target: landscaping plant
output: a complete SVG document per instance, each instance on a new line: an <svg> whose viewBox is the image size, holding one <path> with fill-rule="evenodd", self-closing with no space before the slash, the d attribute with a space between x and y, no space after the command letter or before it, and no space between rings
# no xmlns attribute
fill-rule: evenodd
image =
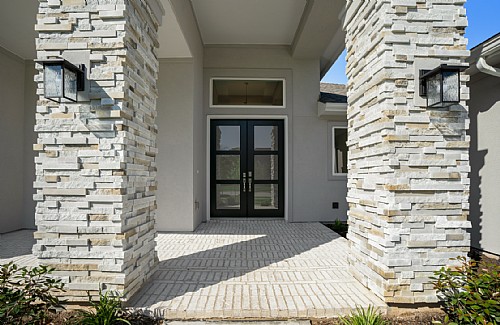
<svg viewBox="0 0 500 325"><path fill-rule="evenodd" d="M479 267L476 262L472 260L468 261L465 257L458 257L456 260L460 261L461 265L452 269L443 267L438 271L435 272L433 279L435 288L443 302L443 308L446 313L445 324L470 324L493 325L500 324L500 267L492 264Z"/></svg>
<svg viewBox="0 0 500 325"><path fill-rule="evenodd" d="M348 231L348 224L338 219L337 219L332 223L326 223L325 226L336 232L345 238Z"/></svg>
<svg viewBox="0 0 500 325"><path fill-rule="evenodd" d="M341 324L346 325L386 325L387 323L383 318L381 313L376 309L372 306L370 306L366 309L360 308L362 307L357 306L356 311L352 313L347 317L340 317Z"/></svg>
<svg viewBox="0 0 500 325"><path fill-rule="evenodd" d="M130 322L126 320L122 317L124 313L121 304L120 296L118 294L107 291L103 294L101 290L99 293L99 302L93 302L89 293L89 301L94 310L83 310L79 311L80 316L78 319L78 324L87 325L109 325L126 324L130 325Z"/></svg>
<svg viewBox="0 0 500 325"><path fill-rule="evenodd" d="M56 291L63 291L64 284L59 280L49 276L53 269L46 266L40 266L31 268L23 267L19 268L15 263L11 262L0 266L0 324L45 324L49 315L49 311L58 308L62 308L61 303L57 297L53 295Z"/></svg>

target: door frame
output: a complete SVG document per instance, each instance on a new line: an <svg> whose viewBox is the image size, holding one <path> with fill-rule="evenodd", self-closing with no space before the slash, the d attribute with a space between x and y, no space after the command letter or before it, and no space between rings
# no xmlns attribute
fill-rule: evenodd
<svg viewBox="0 0 500 325"><path fill-rule="evenodd" d="M289 183L289 176L288 169L289 163L288 146L289 142L288 129L288 115L207 115L206 128L206 187L206 216L207 223L211 218L211 207L210 192L211 184L210 169L211 165L210 152L211 135L210 128L211 120L254 120L284 120L284 155L285 159L284 182L285 197L284 202L284 220L288 222L288 213L289 191L288 185Z"/></svg>

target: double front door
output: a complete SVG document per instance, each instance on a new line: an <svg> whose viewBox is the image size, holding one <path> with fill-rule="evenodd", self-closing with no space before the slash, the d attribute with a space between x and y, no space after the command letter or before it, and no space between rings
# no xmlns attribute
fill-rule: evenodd
<svg viewBox="0 0 500 325"><path fill-rule="evenodd" d="M284 217L284 135L283 120L212 120L210 127L210 197L211 217Z"/></svg>

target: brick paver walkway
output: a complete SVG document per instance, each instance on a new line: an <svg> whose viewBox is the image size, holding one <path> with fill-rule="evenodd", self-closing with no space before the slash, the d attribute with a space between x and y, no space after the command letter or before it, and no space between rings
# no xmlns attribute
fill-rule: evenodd
<svg viewBox="0 0 500 325"><path fill-rule="evenodd" d="M289 223L279 220L257 220L253 221L214 220L202 225L193 233L159 233L158 239L159 270L152 281L130 301L132 306L150 310L169 319L250 318L330 317L348 313L357 306L366 307L371 304L385 311L386 305L351 276L347 268L348 245L346 240L319 223Z"/></svg>
<svg viewBox="0 0 500 325"><path fill-rule="evenodd" d="M150 310L169 319L252 318L288 318L329 317L348 313L356 306L374 305L385 311L386 305L372 293L356 281L347 271L347 241L319 223L288 223L278 220L213 220L209 223L203 224L193 233L159 233L158 239L159 270L153 279L131 300L131 306ZM33 231L23 230L0 235L0 264L13 260L21 266L35 266L37 261L30 251L34 242Z"/></svg>
<svg viewBox="0 0 500 325"><path fill-rule="evenodd" d="M32 256L32 248L35 243L33 235L33 230L22 230L4 234L0 234L0 265L13 261L20 266L33 266L37 265L37 260L33 254Z"/></svg>

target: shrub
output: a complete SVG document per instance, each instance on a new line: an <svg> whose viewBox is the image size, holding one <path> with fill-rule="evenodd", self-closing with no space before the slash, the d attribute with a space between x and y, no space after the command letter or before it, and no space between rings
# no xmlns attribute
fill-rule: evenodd
<svg viewBox="0 0 500 325"><path fill-rule="evenodd" d="M79 311L80 316L78 320L78 324L87 325L103 325L126 324L130 325L130 323L122 317L124 313L121 306L120 296L118 294L107 291L103 294L101 290L99 293L99 302L93 302L91 297L89 294L89 301L94 310L83 310Z"/></svg>
<svg viewBox="0 0 500 325"><path fill-rule="evenodd" d="M366 310L362 308L357 306L356 311L352 313L347 317L340 317L341 324L346 325L386 325L387 323L383 318L380 312L372 306L369 306Z"/></svg>
<svg viewBox="0 0 500 325"><path fill-rule="evenodd" d="M327 226L327 227L341 235L341 236L346 237L346 236L348 229L348 224L339 220L340 219L336 219L333 223L326 223L325 226Z"/></svg>
<svg viewBox="0 0 500 325"><path fill-rule="evenodd" d="M461 265L454 269L442 267L432 278L435 288L443 302L443 308L447 315L445 318L445 323L452 324L500 324L500 267L492 264L479 268L474 260L469 261L464 257L458 257L456 260L460 261Z"/></svg>
<svg viewBox="0 0 500 325"><path fill-rule="evenodd" d="M58 298L52 294L56 291L63 291L64 284L60 281L49 276L53 269L45 266L34 267L30 269L23 267L19 268L15 263L11 262L0 267L0 324L21 324L25 323L36 324L42 324L46 322L49 310L62 307Z"/></svg>

